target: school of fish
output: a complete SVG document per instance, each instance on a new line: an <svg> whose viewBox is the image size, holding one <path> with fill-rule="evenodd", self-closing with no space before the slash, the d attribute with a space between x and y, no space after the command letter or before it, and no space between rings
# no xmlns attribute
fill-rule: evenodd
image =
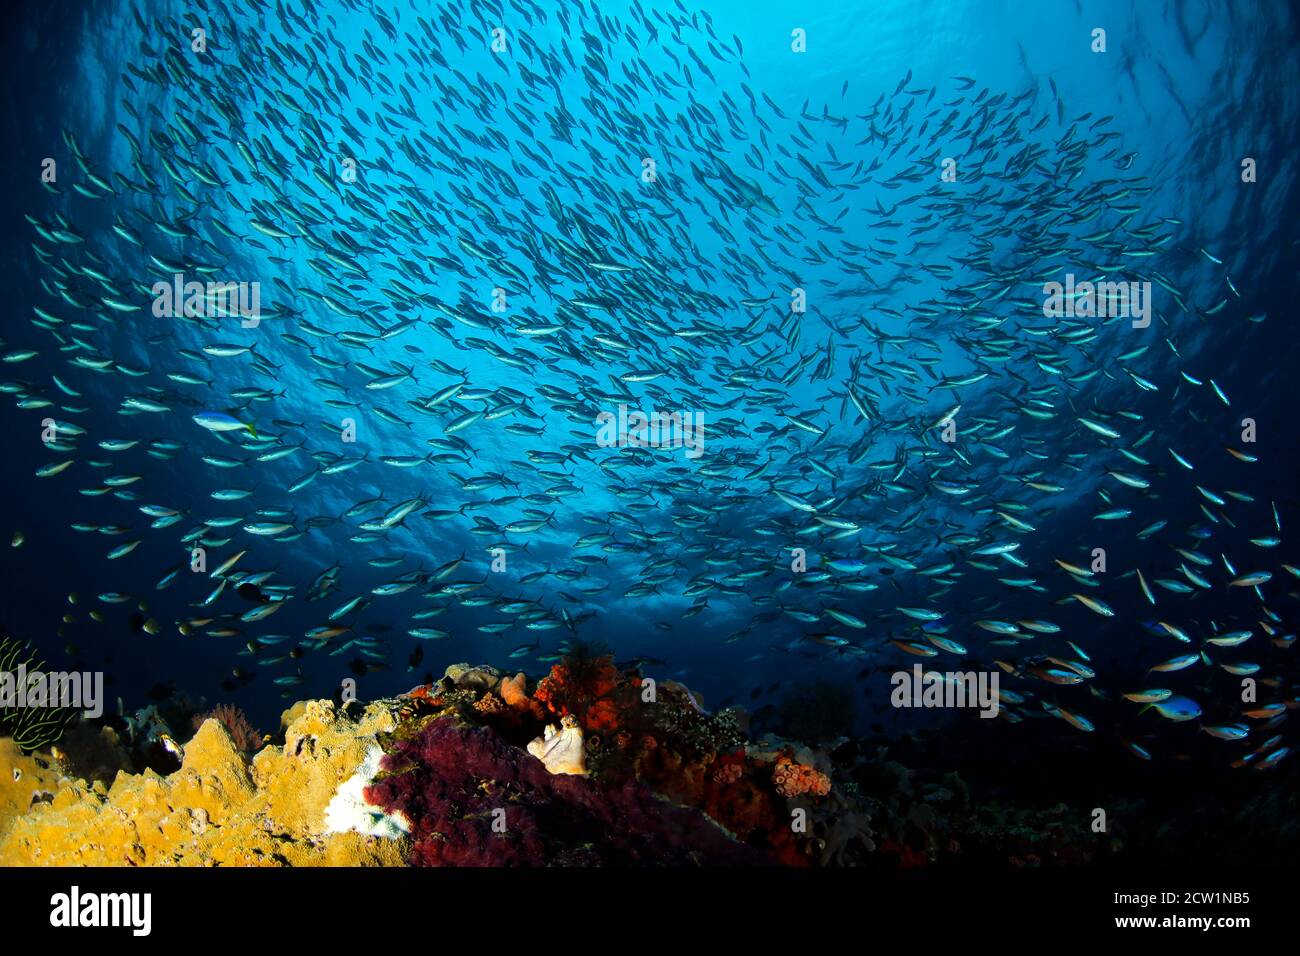
<svg viewBox="0 0 1300 956"><path fill-rule="evenodd" d="M547 4L530 0L246 5L200 0L184 16L131 8L132 58L121 64L112 123L90 138L65 128L58 169L28 215L41 304L4 333L2 391L43 423L48 461L28 480L55 484L95 560L134 562L162 542L175 560L138 569L147 586L81 601L94 621L170 594L187 612L144 631L233 638L253 660L233 672L295 691L304 654L345 656L357 672L418 665L452 608L496 655L552 662L580 635L597 635L613 607L744 656L805 655L863 671L910 667L911 658L1000 668L1003 719L1060 718L1063 732L1104 734L1144 760L1178 748L1160 737L1184 721L1223 743L1225 759L1266 770L1286 758L1297 562L1283 538L1292 505L1253 492L1259 456L1229 373L1206 345L1258 325L1220 250L1199 246L1195 225L1160 213L1136 152L1105 115L1073 115L1048 77L999 91L970 76L903 77L889 90L844 88L825 103L783 101L751 77L742 43L686 4ZM1043 286L1065 277L1151 283L1155 306L1147 329L1122 316L1045 315ZM704 452L599 445L595 420L621 407L695 412ZM257 322L200 308L158 318L155 286L184 280L261 282ZM1146 675L1106 673L1099 635L1121 641Z"/></svg>

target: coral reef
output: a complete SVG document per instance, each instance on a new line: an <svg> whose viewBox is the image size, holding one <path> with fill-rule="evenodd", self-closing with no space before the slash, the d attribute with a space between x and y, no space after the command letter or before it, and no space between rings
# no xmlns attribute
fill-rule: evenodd
<svg viewBox="0 0 1300 956"><path fill-rule="evenodd" d="M182 768L164 777L149 769L140 774L119 773L109 788L101 782L62 781L51 797L8 820L0 819L0 865L330 865L401 864L405 857L402 842L349 833L328 834L325 809L343 783L360 767L377 734L391 732L395 725L390 706L375 703L356 722L342 715L327 701L312 701L289 726L283 747L267 746L249 762L219 720L207 720L185 747Z"/></svg>
<svg viewBox="0 0 1300 956"><path fill-rule="evenodd" d="M815 747L770 733L751 741L748 715L735 707L710 714L688 689L669 680L657 684L606 656L581 648L534 684L523 672L508 677L489 665L452 664L442 678L391 700L337 707L328 701L300 701L281 717L283 740L249 754L262 740L235 709L217 709L182 749L168 734L168 719L154 706L106 724L75 724L55 753L24 755L13 741L1 740L0 864L254 865L411 864L421 865L758 864L903 868L974 861L1026 867L1077 864L1119 851L1119 838L1090 832L1087 814L1061 806L1017 807L972 802L966 783L955 773L910 769L891 755L897 746L823 737ZM173 766L159 772L152 763L160 746Z"/></svg>

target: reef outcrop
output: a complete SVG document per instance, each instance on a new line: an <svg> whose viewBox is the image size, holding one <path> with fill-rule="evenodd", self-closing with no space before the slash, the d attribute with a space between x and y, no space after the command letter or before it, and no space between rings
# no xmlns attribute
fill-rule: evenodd
<svg viewBox="0 0 1300 956"><path fill-rule="evenodd" d="M816 747L770 735L749 739L749 717L739 708L708 712L691 690L670 681L659 683L607 656L579 653L566 658L535 682L524 673L509 676L487 665L453 664L439 680L369 705L303 701L284 712L280 739L261 744L250 729L233 740L229 727L243 728L229 708L202 722L190 740L175 744L162 712L152 708L125 727L132 748L108 726L74 725L57 752L24 754L10 740L0 742L0 865L646 865L929 866L960 858L1027 866L1079 863L1115 851L1118 839L1090 834L1085 813L1065 809L975 807L958 775L911 770L890 758L888 742L869 747L845 738ZM170 741L178 765L163 773L146 763L140 743Z"/></svg>

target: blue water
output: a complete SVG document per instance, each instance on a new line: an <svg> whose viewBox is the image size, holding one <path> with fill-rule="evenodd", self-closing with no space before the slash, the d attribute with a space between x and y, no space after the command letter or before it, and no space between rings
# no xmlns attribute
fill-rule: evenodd
<svg viewBox="0 0 1300 956"><path fill-rule="evenodd" d="M27 534L23 548L4 549L5 625L58 659L104 669L130 709L160 680L209 701L235 701L268 726L287 700L334 693L356 652L328 656L344 639L373 636L390 667L361 678L363 697L402 691L460 659L543 672L562 638L596 640L700 691L707 705L818 678L853 686L861 721L886 715L887 671L915 662L887 640L920 635L897 606L936 608L979 666L1035 649L999 650L971 621L1051 618L1090 653L1113 693L1181 646L1140 647L1149 611L1130 577L1095 591L1116 610L1109 620L1057 601L1077 589L1053 564L1105 546L1115 567L1174 578L1187 527L1208 524L1196 486L1249 492L1204 552L1277 569L1286 547L1258 562L1245 538L1270 532L1270 501L1294 524L1296 459L1289 386L1295 269L1296 17L1285 4L1015 3L664 4L654 39L623 4L539 6L314 3L291 17L212 3L206 13L158 2L130 4L27 5L6 38L7 227L5 348L41 351L0 374L76 412L5 407L7 523ZM1101 322L1086 350L1061 348L1040 313L1042 281L1109 268L1129 277L1161 273L1187 308L1158 286L1151 329ZM214 581L183 570L166 590L155 584L190 555L180 536L216 515L244 519L215 532L209 567L246 548L239 566L295 588L284 608L234 637L176 633L175 621L249 610L231 593L200 609ZM472 594L529 601L574 629L478 631L512 616L419 587L344 617L353 630L328 648L264 668L347 600L419 567L430 571L465 555L447 581L484 581ZM149 258L214 266L216 278L261 283L265 317L256 329L152 316ZM596 448L594 418L627 389L636 407L703 412L706 453ZM74 308L51 287L50 253L84 265L96 260L137 312ZM192 415L225 410L302 451L233 470L205 465L202 455L250 456L237 439L202 430ZM424 456L457 415L496 407L511 395L527 396L526 410L457 432L473 449L466 464L383 465L381 456ZM1203 633L1256 616L1218 570L1213 594L1162 598ZM98 176L141 179L122 127L138 140L157 189L88 198L70 190L85 178L60 132L70 130ZM1008 586L966 563L973 548L943 539L1015 540L1039 591ZM797 579L789 548L805 547L814 571L832 559L864 561L871 592ZM837 540L772 494L775 482L811 502L835 498L860 531ZM1094 409L1125 413L1125 448L1149 431L1143 469L1076 424ZM67 472L31 477L55 457L38 440L46 414L85 428ZM865 430L843 390L854 363L878 396L869 452L847 463ZM1131 258L1088 239L1123 223L1163 238L1152 257ZM630 274L574 270L550 238L597 243ZM760 186L778 213L743 208L711 171L712 155ZM929 427L956 403L976 431L956 461ZM284 509L301 535L279 542L242 531L254 509ZM371 542L357 525L414 496L428 504ZM51 245L21 218L65 216L85 243ZM103 592L132 594L162 631L140 634ZM319 467L309 453L368 457L357 467L286 490ZM475 521L521 522L530 507L550 520L537 532L475 534ZM71 339L141 376L69 366ZM515 391L412 409L463 376L468 388ZM154 83L128 70L156 71L166 49L200 79ZM1249 468L1225 455L1248 415L1260 428ZM538 469L567 473L571 492L552 501L489 501L557 486ZM848 611L866 627L800 623L781 610ZM132 499L84 493L108 475L140 475ZM1012 533L993 516L1001 502L1025 503L1032 534ZM336 339L345 329L373 334L413 318L408 331L355 349ZM35 305L88 328L53 336L31 324ZM122 401L153 386L170 412L123 414ZM312 579L340 564L340 589L317 603L305 600ZM248 225L255 215L320 241L268 239ZM222 188L164 168L178 157L218 173ZM689 581L712 580L706 611L686 619ZM150 529L143 503L186 511L170 529ZM255 355L186 357L215 342L254 344ZM250 166L234 146L263 140L280 159ZM187 138L178 116L202 132L197 145L151 144L150 131ZM581 535L609 531L625 550L574 549ZM377 392L365 382L411 365L417 379ZM437 302L487 317L487 332L449 319ZM1038 495L1013 478L1036 472L1065 490ZM624 358L592 343L601 328L631 343ZM976 136L935 135L948 114L981 130ZM192 25L208 26L210 51L196 59L187 43ZM503 575L489 574L490 546L515 544ZM1269 607L1294 615L1285 580L1274 580ZM1144 494L1114 483L1107 469L1149 477ZM525 281L467 250L460 239L491 249ZM57 159L59 196L38 181L44 157ZM976 364L996 327L1007 360ZM251 657L237 652L266 633L288 639ZM255 385L283 395L246 404L230 393ZM935 480L962 482L979 507L934 488ZM110 230L119 214L146 240L137 247ZM1232 404L1179 378L1181 370L1219 385ZM576 297L615 297L610 309L560 307ZM450 631L449 639L419 642L405 633L422 625ZM306 528L381 494L361 516ZM73 522L125 526L122 536L71 530ZM108 437L142 440L122 454L94 447ZM150 221L188 222L189 239L166 235ZM322 251L343 251L365 275L347 274ZM956 390L935 384L983 370L990 376ZM500 475L495 487L467 492L461 478ZM587 393L570 410L542 387ZM807 290L808 312L790 316L792 287ZM1159 519L1170 532L1139 542L1133 533ZM212 499L220 488L254 488L242 502ZM147 455L150 440L181 443L168 458ZM1134 514L1114 524L1091 516L1120 505ZM824 435L793 428L786 413L817 421ZM1168 446L1197 462L1192 475L1170 462ZM497 23L508 29L506 53L488 48ZM621 374L658 370L653 382L618 384ZM490 312L495 287L508 289L508 312ZM357 183L340 180L343 157L357 159ZM551 323L562 330L534 338L513 330ZM540 438L506 431L510 423L546 427ZM656 159L658 183L640 181L645 156ZM654 593L627 597L627 589L658 575ZM420 515L488 501L442 521ZM338 440L343 418L357 422L356 443ZM1257 160L1257 182L1241 182L1243 158ZM305 683L283 690L270 678L301 673ZM111 547L139 538L131 554L108 561ZM939 179L946 157L957 160L957 182ZM1090 50L1095 27L1106 29L1106 53ZM807 52L791 52L794 29L806 30ZM538 466L529 451L569 457ZM831 632L848 648L808 640Z"/></svg>

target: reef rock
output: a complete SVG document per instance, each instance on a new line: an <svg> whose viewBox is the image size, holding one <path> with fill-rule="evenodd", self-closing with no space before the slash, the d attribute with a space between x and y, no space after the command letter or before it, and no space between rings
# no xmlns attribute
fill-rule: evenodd
<svg viewBox="0 0 1300 956"><path fill-rule="evenodd" d="M36 804L49 801L63 782L59 768L51 758L39 753L27 755L9 738L0 738L0 840L17 818L25 814Z"/></svg>
<svg viewBox="0 0 1300 956"><path fill-rule="evenodd" d="M500 681L502 674L496 668L486 665L471 665L467 663L458 663L447 667L444 676L444 680L448 680L458 688L463 689L485 691L491 691L495 689Z"/></svg>
<svg viewBox="0 0 1300 956"><path fill-rule="evenodd" d="M583 731L574 718L566 715L558 729L552 724L546 726L543 737L533 739L528 745L528 752L542 761L548 771L553 774L586 775Z"/></svg>

